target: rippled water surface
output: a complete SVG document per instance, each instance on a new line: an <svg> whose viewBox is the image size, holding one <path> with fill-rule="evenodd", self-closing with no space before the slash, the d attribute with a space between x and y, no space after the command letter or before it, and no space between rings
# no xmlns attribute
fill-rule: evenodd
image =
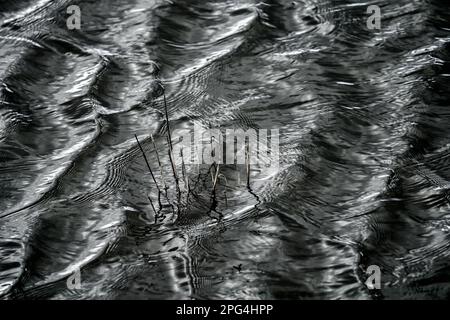
<svg viewBox="0 0 450 320"><path fill-rule="evenodd" d="M447 298L450 294L450 213L449 209L450 149L450 5L436 0L405 0L362 2L347 0L265 0L164 0L1 0L0 13L0 297L6 299L28 298L51 299L220 299L300 299ZM275 170L250 169L250 186L237 176L238 166L222 166L215 199L210 198L212 179L198 167L176 168L197 192L178 201L166 140L168 124L165 118L164 91L171 130L200 126L204 128L280 129L279 167ZM158 210L157 191L134 135L138 135L160 187L164 181L169 189ZM382 290L368 290L365 271L370 264L381 267ZM371 3L381 7L381 30L368 30L366 9ZM81 30L68 30L66 8L72 4L81 7ZM81 289L68 289L66 279L81 269ZM159 151L160 167L151 137Z"/></svg>

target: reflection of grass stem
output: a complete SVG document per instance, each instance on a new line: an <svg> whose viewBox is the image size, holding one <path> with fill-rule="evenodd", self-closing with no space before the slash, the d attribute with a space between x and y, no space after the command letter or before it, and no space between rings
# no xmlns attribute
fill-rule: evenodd
<svg viewBox="0 0 450 320"><path fill-rule="evenodd" d="M178 196L178 200L179 200L181 196L181 192L179 183L179 179L176 170L176 166L174 162L173 157L172 149L170 148L169 147L168 154L171 165L174 178L175 179ZM167 137L167 138L170 142L169 137Z"/></svg>
<svg viewBox="0 0 450 320"><path fill-rule="evenodd" d="M225 190L224 188L225 202L227 208L228 206L227 191L228 186L228 182L226 177L224 176L226 175L220 174L219 177L225 180Z"/></svg>
<svg viewBox="0 0 450 320"><path fill-rule="evenodd" d="M147 166L150 173L154 182L158 189L159 191L159 187L157 183L154 175L151 168L144 150L136 134L135 133L135 138L141 151Z"/></svg>
<svg viewBox="0 0 450 320"><path fill-rule="evenodd" d="M152 200L150 196L147 196L148 199L155 214L155 223L157 222L158 214L155 208Z"/></svg>
<svg viewBox="0 0 450 320"><path fill-rule="evenodd" d="M189 182L189 178L186 174L186 167L184 162L184 158L183 149L181 149L182 167L182 175L185 186L187 192L186 199L186 205L189 205L189 201L190 191L191 193Z"/></svg>
<svg viewBox="0 0 450 320"><path fill-rule="evenodd" d="M167 187L164 175L162 166L159 155L156 144L154 140L152 133L151 135L150 135L153 146L156 154L157 160L159 167L160 172L164 187L166 196L167 196L167 193L168 187Z"/></svg>
<svg viewBox="0 0 450 320"><path fill-rule="evenodd" d="M158 201L160 209L162 207L161 200L160 195L161 197L161 191L153 173L146 155L144 150L136 134L135 133L135 138L141 151L148 169L150 173L158 191ZM151 203L151 204L154 210L154 208L153 203ZM156 215L156 211L155 209L155 213Z"/></svg>
<svg viewBox="0 0 450 320"><path fill-rule="evenodd" d="M247 188L250 188L250 158L249 149L249 145L247 145L245 151L245 160L247 176Z"/></svg>
<svg viewBox="0 0 450 320"><path fill-rule="evenodd" d="M182 178L186 188L187 188L188 183L186 177L186 169L184 161L184 158L183 149L181 149L181 158L182 162L181 167L182 174Z"/></svg>
<svg viewBox="0 0 450 320"><path fill-rule="evenodd" d="M215 177L213 181L213 187L214 191L216 189L217 181L220 169L220 165L218 164L216 164L216 168Z"/></svg>
<svg viewBox="0 0 450 320"><path fill-rule="evenodd" d="M179 180L176 172L176 168L173 157L173 149L171 133L169 116L168 114L168 110L165 91L165 87L163 92L165 116L167 125L167 138L169 147L169 151L168 153L171 164L174 177L176 184L177 191L178 197L178 203L180 200L181 196L181 192L179 184Z"/></svg>
<svg viewBox="0 0 450 320"><path fill-rule="evenodd" d="M168 113L167 103L166 101L165 88L163 94L164 100L164 104L165 114L167 126L167 131L169 142L169 146L172 152L173 149L172 142L171 132L170 125L170 123Z"/></svg>

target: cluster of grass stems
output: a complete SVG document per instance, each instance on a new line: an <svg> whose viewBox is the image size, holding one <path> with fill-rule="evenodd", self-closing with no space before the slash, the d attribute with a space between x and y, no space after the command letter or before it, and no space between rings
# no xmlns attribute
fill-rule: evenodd
<svg viewBox="0 0 450 320"><path fill-rule="evenodd" d="M169 188L165 178L160 156L154 139L153 135L150 135L151 140L156 157L160 173L161 179L159 184L152 169L144 149L137 136L138 135L134 135L154 184L158 193L157 204L158 202L158 210L149 194L147 197L155 216L156 222L163 208L162 197L164 197L174 213L178 215L184 210L186 210L191 198L198 198L198 196L194 191L201 178L200 171L192 189L186 174L186 169L183 156L183 150L181 150L181 178L185 187L186 193L185 205L182 209L182 198L183 194L180 185L180 179L174 159L170 123L165 92L163 93L164 103L164 109L165 119L167 126L166 138L168 147L168 156L173 177L175 184L177 196L177 200L174 204L170 201L168 193ZM220 164L215 162L209 167L207 175L210 175L212 188L210 192L211 204L207 213L211 218L211 212L216 212L221 219L222 214L216 210L218 205L217 194L218 180L222 179L225 183L224 193L225 205L228 206L228 199L227 195L228 183L226 176L220 172ZM245 158L246 178L247 188L250 189L250 164L249 149L246 145L245 154Z"/></svg>

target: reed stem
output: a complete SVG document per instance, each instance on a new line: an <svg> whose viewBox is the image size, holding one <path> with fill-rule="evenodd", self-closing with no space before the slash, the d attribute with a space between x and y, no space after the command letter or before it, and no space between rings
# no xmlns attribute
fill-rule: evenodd
<svg viewBox="0 0 450 320"><path fill-rule="evenodd" d="M158 190L159 192L160 190L158 184L153 173L146 155L144 150L136 134L135 133L135 138L141 151L148 169L155 184Z"/></svg>

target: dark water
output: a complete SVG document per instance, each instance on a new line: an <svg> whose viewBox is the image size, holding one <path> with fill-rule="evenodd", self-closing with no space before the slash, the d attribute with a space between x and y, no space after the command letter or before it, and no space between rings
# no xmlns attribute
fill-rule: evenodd
<svg viewBox="0 0 450 320"><path fill-rule="evenodd" d="M0 11L0 298L111 299L227 298L231 299L290 298L297 299L448 298L450 291L450 212L449 207L450 139L450 6L443 1L407 0L365 2L320 0L289 1L275 0L199 1L103 0L77 1L63 0L1 0ZM165 144L166 131L162 85L165 89L171 129L184 128L197 124L205 128L280 129L280 164L277 171L251 170L250 188L237 182L234 169L225 166L218 187L215 211L211 210L208 178L203 180L199 193L174 210L166 203L156 217L147 196L155 201L157 192L133 134L139 137L160 184L164 176L170 186L168 200L176 194ZM369 290L365 284L367 266L380 266L382 290ZM66 8L73 3L81 7L81 30L68 30ZM368 4L381 6L381 30L366 29ZM81 268L81 289L67 289L66 279ZM151 133L160 149L162 177L150 138ZM196 168L186 168L186 178L193 182L200 175Z"/></svg>

